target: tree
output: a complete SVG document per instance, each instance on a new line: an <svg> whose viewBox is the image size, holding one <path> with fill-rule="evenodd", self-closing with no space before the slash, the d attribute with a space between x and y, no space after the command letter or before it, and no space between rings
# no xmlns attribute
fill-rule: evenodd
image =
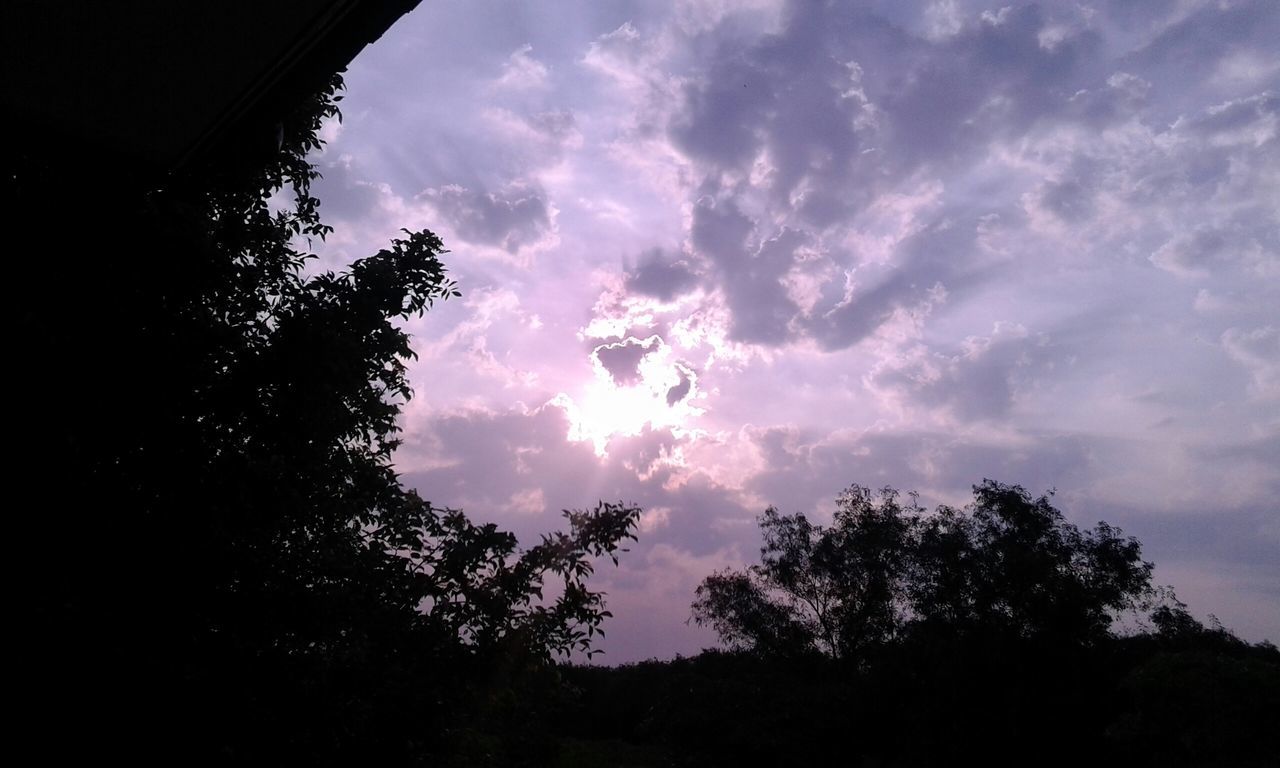
<svg viewBox="0 0 1280 768"><path fill-rule="evenodd" d="M1137 607L1151 592L1151 564L1142 560L1139 542L1104 522L1085 532L1066 522L1047 495L1032 498L1023 488L987 481L974 488L974 502L964 512L941 507L936 515L919 519L908 596L917 624L934 624L949 631L981 628L1018 637L1056 638L1073 642L1089 642L1107 635L1116 612Z"/></svg>
<svg viewBox="0 0 1280 768"><path fill-rule="evenodd" d="M855 484L839 496L831 527L812 525L802 513L786 517L770 507L759 520L764 541L760 563L742 571L724 571L708 577L699 587L692 607L696 621L714 628L728 644L769 653L821 652L834 657L856 659L894 639L923 635L979 633L1087 644L1107 635L1115 612L1132 606L1150 591L1151 564L1142 561L1138 542L1105 523L1085 532L1066 522L1047 496L1031 497L1024 489L987 480L974 488L974 502L962 511L943 506L929 515L912 500L904 507L897 492L887 487L877 495Z"/></svg>
<svg viewBox="0 0 1280 768"><path fill-rule="evenodd" d="M883 490L877 506L869 489L853 486L840 495L831 528L812 525L803 514L781 515L770 506L759 520L763 539L760 564L743 571L726 571L711 575L699 586L693 607L695 619L716 629L726 643L771 652L790 653L818 651L840 658L858 652L862 647L889 639L898 631L902 619L900 602L911 520L900 507L896 491Z"/></svg>
<svg viewBox="0 0 1280 768"><path fill-rule="evenodd" d="M325 762L383 757L396 760L438 749L438 735L501 658L535 661L575 649L590 650L604 618L603 596L586 585L596 558L615 556L636 525L638 509L618 502L566 514L569 527L522 551L512 535L430 504L401 485L392 465L401 406L411 395L405 364L414 354L399 322L459 293L442 263L443 243L431 232L411 232L343 272L307 273L309 243L328 234L309 186L318 174L308 159L323 119L338 118L340 77L284 114L281 150L268 160L194 168L182 177L93 199L77 221L85 239L114 239L123 257L71 250L73 269L49 247L66 228L64 167L37 156L13 158L3 183L22 227L20 280L32 289L17 301L18 369L42 377L49 408L27 409L16 426L32 450L17 472L28 481L18 539L47 542L69 557L36 557L24 565L32 611L28 622L34 717L96 725L96 750L139 748L134 722L148 722L153 745L160 734L232 761L268 755ZM47 364L51 355L70 352L94 375L94 408L81 408L83 383ZM547 580L559 581L558 597L543 600ZM134 705L120 705L120 690L132 690Z"/></svg>

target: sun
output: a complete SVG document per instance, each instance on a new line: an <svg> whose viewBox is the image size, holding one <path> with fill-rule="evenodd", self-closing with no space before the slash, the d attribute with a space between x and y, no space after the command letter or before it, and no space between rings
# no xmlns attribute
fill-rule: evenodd
<svg viewBox="0 0 1280 768"><path fill-rule="evenodd" d="M609 441L614 437L635 436L647 429L670 429L676 432L685 432L690 428L690 420L703 412L689 402L696 396L696 374L687 366L671 359L670 348L661 344L654 352L644 355L637 364L635 378L621 385L607 369L594 357L593 378L585 383L575 399L563 392L552 401L564 409L570 421L569 440L591 441L598 456L605 458Z"/></svg>

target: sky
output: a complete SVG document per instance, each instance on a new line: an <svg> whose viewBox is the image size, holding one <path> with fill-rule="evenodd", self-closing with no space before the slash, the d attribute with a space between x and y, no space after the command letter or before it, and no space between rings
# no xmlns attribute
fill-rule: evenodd
<svg viewBox="0 0 1280 768"><path fill-rule="evenodd" d="M591 584L609 593L605 663L694 654L716 640L689 620L694 589L708 573L759 559L757 517L769 505L828 521L838 492L851 484L919 491L922 504L964 504L984 477L1048 492L1069 521L1086 528L1103 519L1139 538L1155 572L1202 620L1212 614L1245 639L1280 641L1280 8L1273 0L1101 0L1012 5L968 0L846 2L691 0L678 2L425 0L349 66L343 121L326 124L315 192L332 233L318 263L335 268L377 251L403 228L434 230L451 251L443 258L463 293L408 324L417 353L396 471L429 500L514 531L525 541L562 526L561 510L621 500L643 507L638 536L618 565L602 564Z"/></svg>

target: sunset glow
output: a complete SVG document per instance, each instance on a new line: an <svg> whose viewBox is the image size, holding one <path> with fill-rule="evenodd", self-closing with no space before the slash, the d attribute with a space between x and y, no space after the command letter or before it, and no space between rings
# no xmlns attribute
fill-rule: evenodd
<svg viewBox="0 0 1280 768"><path fill-rule="evenodd" d="M669 348L656 336L649 341L657 350L645 355L636 362L634 380L619 384L597 355L593 357L593 377L582 389L577 400L562 392L551 402L563 408L570 421L568 440L591 442L597 455L606 458L609 440L618 436L636 436L646 429L671 431L682 435L692 433L695 419L703 412L688 402L696 396L696 376L687 369L671 361Z"/></svg>
<svg viewBox="0 0 1280 768"><path fill-rule="evenodd" d="M561 510L619 498L655 512L617 575L600 575L617 619L606 646L613 662L697 651L713 637L685 622L693 589L709 569L753 561L760 547L755 521L766 505L825 519L837 492L852 483L920 490L923 504L963 501L984 477L1047 491L1078 524L1107 520L1141 539L1161 582L1247 638L1280 637L1280 538L1275 499L1280 496L1280 112L1280 6L1263 0L1011 4L1005 0L605 3L574 0L551 4L443 0L420 5L351 65L342 123L327 125L316 192L333 232L320 261L335 266L380 248L403 227L433 229L463 295L413 322L415 390L396 470L426 498L531 535L557 527Z"/></svg>

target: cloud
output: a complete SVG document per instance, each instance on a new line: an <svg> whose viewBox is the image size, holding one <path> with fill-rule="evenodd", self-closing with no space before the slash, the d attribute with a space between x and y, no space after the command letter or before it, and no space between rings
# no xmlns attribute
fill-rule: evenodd
<svg viewBox="0 0 1280 768"><path fill-rule="evenodd" d="M669 256L661 249L655 248L641 254L635 267L627 272L625 279L625 287L629 291L656 298L667 303L697 286L699 279L689 266L686 260Z"/></svg>
<svg viewBox="0 0 1280 768"><path fill-rule="evenodd" d="M1006 418L1019 397L1054 368L1054 351L1047 335L1033 335L1018 324L996 323L990 336L969 336L954 350L940 352L921 345L910 348L905 354L880 362L866 380L868 387L894 402L911 406L943 411L951 418L963 421Z"/></svg>
<svg viewBox="0 0 1280 768"><path fill-rule="evenodd" d="M1221 591L1256 583L1256 543L1277 492L1275 308L1280 296L1280 66L1275 55L1280 6L1256 0L1103 0L1086 4L932 0L926 3L694 0L579 13L566 25L534 13L478 15L451 4L424 5L352 65L344 128L321 160L332 167L317 187L336 226L323 263L375 251L402 226L428 226L444 236L465 297L410 323L421 358L397 466L434 500L507 522L528 537L558 526L558 510L619 496L650 509L636 558L606 577L637 656L698 647L700 635L686 633L688 594L704 570L754 558L754 516L767 504L825 515L837 490L851 482L919 489L931 500L963 503L982 476L1050 488L1083 525L1113 516L1190 574L1229 572L1202 596L1273 616L1277 600L1254 588L1243 601ZM1203 534L1224 514L1221 542ZM623 617L629 606L664 625Z"/></svg>
<svg viewBox="0 0 1280 768"><path fill-rule="evenodd" d="M624 500L648 509L667 508L663 525L652 525L649 535L632 547L640 554L661 543L673 543L694 554L707 554L738 542L751 542L754 531L737 523L752 521L754 513L743 507L735 491L711 480L702 472L682 465L678 450L691 437L675 437L670 431L649 429L611 442L608 457L597 457L589 444L569 439L570 421L565 410L550 403L535 409L516 408L499 411L468 409L432 415L407 450L425 470L406 463L398 464L406 483L437 505L465 508L473 519L493 521L510 527L524 542L559 525L558 510L593 505L598 500Z"/></svg>
<svg viewBox="0 0 1280 768"><path fill-rule="evenodd" d="M582 142L582 136L578 128L577 121L574 113L567 109L556 109L534 113L523 121L536 133L558 143L563 146L580 146Z"/></svg>
<svg viewBox="0 0 1280 768"><path fill-rule="evenodd" d="M779 29L752 37L740 25L711 25L696 62L677 78L674 107L665 114L668 140L690 163L688 236L696 261L689 268L722 296L735 342L782 347L811 339L833 352L859 343L901 314L928 303L928 292L939 288L957 301L990 277L991 252L975 239L977 220L1020 198L1034 225L1059 237L1081 228L1102 246L1157 193L1163 205L1182 206L1187 183L1202 189L1229 173L1238 187L1251 172L1232 164L1231 155L1262 151L1274 134L1273 97L1255 94L1209 108L1135 147L1131 128L1147 112L1158 112L1152 82L1155 38L1142 43L1143 56L1107 51L1107 39L1089 14L1027 6L967 17L955 3L933 3L924 18L922 37L872 12L817 3L790 3ZM874 212L905 178L916 186L933 176L939 183L941 205L921 212L913 230L878 246L874 258L861 248L874 240ZM1079 143L1042 158L1039 179L1025 165L1000 169L991 162L1012 147L1077 121L1100 131L1129 131L1104 135L1104 152ZM655 52L631 24L594 43L586 58L613 71L643 55L653 69ZM1195 275L1194 234L1182 229L1152 244L1153 263L1183 275ZM1270 270L1272 245L1262 230L1240 233L1256 269ZM982 211L966 188L981 183L999 193ZM652 280L691 281L684 270L665 271L655 259ZM1240 229L1240 221L1202 222L1203 232ZM1183 23L1171 8L1160 17L1173 28ZM1111 11L1133 22L1137 10L1115 7ZM632 276L629 287L643 293L646 284ZM1017 219L1006 215L1002 228L1012 232ZM1197 16L1235 19L1206 9ZM1159 177L1174 175L1183 179L1171 186ZM1258 211L1238 217L1257 223ZM1239 30L1228 24L1223 41Z"/></svg>
<svg viewBox="0 0 1280 768"><path fill-rule="evenodd" d="M592 353L593 358L606 370L614 383L620 386L630 386L639 382L641 377L640 362L649 353L659 348L661 341L656 335L644 340L627 338L620 342L601 345L595 348Z"/></svg>
<svg viewBox="0 0 1280 768"><path fill-rule="evenodd" d="M494 81L493 86L499 89L522 91L547 88L549 82L549 71L546 65L530 55L533 49L532 45L526 44L512 52L504 63L500 76Z"/></svg>
<svg viewBox="0 0 1280 768"><path fill-rule="evenodd" d="M1201 226L1190 232L1181 233L1164 244L1151 255L1151 260L1156 266L1179 275L1190 277L1202 277L1208 275L1209 267L1218 262L1230 260L1229 247L1230 234L1221 229L1208 226Z"/></svg>
<svg viewBox="0 0 1280 768"><path fill-rule="evenodd" d="M1280 328L1273 326L1265 326L1249 330L1230 328L1223 333L1221 343L1231 358L1246 368L1251 374L1251 392L1259 398L1272 400L1280 399Z"/></svg>
<svg viewBox="0 0 1280 768"><path fill-rule="evenodd" d="M1231 3L1189 3L1193 10L1163 26L1157 25L1158 33L1130 54L1131 60L1148 68L1162 70L1161 81L1174 86L1180 74L1187 82L1195 82L1216 63L1238 48L1272 48L1280 27L1280 14L1275 5L1264 0L1245 0ZM1145 10L1158 18L1162 11L1174 10L1165 2L1163 8L1158 3ZM1116 2L1109 6L1121 15L1134 4Z"/></svg>
<svg viewBox="0 0 1280 768"><path fill-rule="evenodd" d="M1246 145L1258 148L1276 139L1280 125L1280 94L1261 93L1211 106L1188 122L1188 131L1207 139L1212 146Z"/></svg>
<svg viewBox="0 0 1280 768"><path fill-rule="evenodd" d="M639 32L631 21L626 21L615 29L599 36L590 43L581 61L587 66L620 79L630 79L635 63L642 57L644 45Z"/></svg>
<svg viewBox="0 0 1280 768"><path fill-rule="evenodd" d="M970 262L981 222L969 222L967 227L944 219L908 236L894 248L894 262L862 264L847 272L843 291L839 298L820 307L805 322L806 329L825 350L838 350L856 344L904 315L919 318L926 316L933 307L984 278L980 266Z"/></svg>
<svg viewBox="0 0 1280 768"><path fill-rule="evenodd" d="M932 40L938 40L953 36L959 32L963 25L963 21L960 10L954 0L936 0L925 7L924 18L926 26L926 36Z"/></svg>
<svg viewBox="0 0 1280 768"><path fill-rule="evenodd" d="M554 167L565 160L566 156L582 147L583 137L574 112L567 109L517 111L500 107L490 107L482 113L487 127L493 134L494 143L503 147L502 156L510 158L513 171L526 175L537 171Z"/></svg>
<svg viewBox="0 0 1280 768"><path fill-rule="evenodd" d="M678 383L668 389L666 395L666 401L669 406L673 406L689 397L694 388L696 376L691 369L679 364L675 365L678 375Z"/></svg>
<svg viewBox="0 0 1280 768"><path fill-rule="evenodd" d="M523 306L519 297L509 288L480 287L467 292L462 301L468 313L450 328L424 333L420 325L411 325L409 329L418 337L414 347L420 361L414 366L429 366L437 372L442 365L459 362L469 374L498 382L504 390L536 388L540 381L539 373L512 361L512 348L522 346L535 339L537 331L541 328L541 319Z"/></svg>
<svg viewBox="0 0 1280 768"><path fill-rule="evenodd" d="M732 200L720 201L704 198L695 204L690 242L699 252L706 255L714 266L733 318L730 335L733 340L757 343L777 344L785 341L790 332L788 325L799 309L789 296L781 280L794 263L796 251L808 241L799 231L784 229L769 238L757 243L751 220L744 215Z"/></svg>
<svg viewBox="0 0 1280 768"><path fill-rule="evenodd" d="M420 197L448 220L457 235L468 242L498 246L511 253L515 253L523 247L536 242L554 229L555 210L542 190L534 185L514 181L496 192L474 190L454 184L425 190Z"/></svg>
<svg viewBox="0 0 1280 768"><path fill-rule="evenodd" d="M748 483L751 490L784 510L829 514L831 501L842 487L855 483L875 488L886 486L922 492L925 503L967 503L970 486L985 477L997 477L1004 482L1019 483L1032 490L1041 491L1084 478L1091 464L1089 445L1084 439L1068 434L968 435L941 432L839 431L828 434L811 433L789 426L747 429L745 436L755 445L761 459L761 468Z"/></svg>
<svg viewBox="0 0 1280 768"><path fill-rule="evenodd" d="M929 162L952 164L960 150L1029 125L1044 113L1067 110L1068 81L1087 68L1081 63L1099 42L1087 29L1066 26L1049 47L1040 43L1047 20L1032 7L964 24L953 5L939 4L932 12L947 33L920 39L874 15L811 3L790 4L780 31L751 40L728 23L713 29L724 37L681 83L678 102L666 121L669 139L704 177L694 187L688 239L697 256L703 257L731 315L730 334L735 341L771 346L787 345L810 336L827 349L843 349L867 337L905 308L919 305L938 284L953 293L977 273L964 263L970 244L958 239L941 252L926 252L904 238L874 265L846 244L865 236L859 220L892 188L886 179ZM1063 216L1087 216L1089 209L1081 184L1066 182L1043 189L1043 202ZM633 56L641 40L634 27L624 27L590 49L588 59L604 58L606 47L624 46ZM950 227L944 219L927 230L937 235Z"/></svg>

